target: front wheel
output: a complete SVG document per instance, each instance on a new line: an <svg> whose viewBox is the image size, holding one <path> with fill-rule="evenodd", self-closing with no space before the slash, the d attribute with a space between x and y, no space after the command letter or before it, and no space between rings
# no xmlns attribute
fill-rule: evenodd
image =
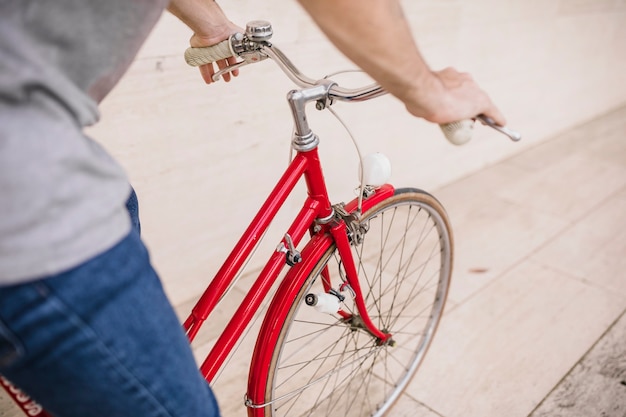
<svg viewBox="0 0 626 417"><path fill-rule="evenodd" d="M450 281L453 247L451 232L445 211L436 199L423 191L412 189L399 189L391 196L365 212L358 224L365 233L352 248L363 293L370 317L379 329L392 334L393 343L383 344L363 327L348 288L344 288L341 310L349 315L323 313L306 304L307 295L324 292L323 281L329 279L338 290L345 276L344 269L334 246L326 251L307 278L286 316L276 320L282 327L276 346L266 346L269 371L265 387L264 415L275 417L292 416L340 416L345 417L383 416L404 390L422 361L442 315Z"/></svg>

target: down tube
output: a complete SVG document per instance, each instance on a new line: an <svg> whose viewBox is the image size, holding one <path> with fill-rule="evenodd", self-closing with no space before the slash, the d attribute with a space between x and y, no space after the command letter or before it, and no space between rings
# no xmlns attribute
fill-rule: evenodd
<svg viewBox="0 0 626 417"><path fill-rule="evenodd" d="M295 185L307 168L307 159L298 154L277 185L273 190L228 257L192 310L191 314L184 323L184 327L190 340L193 341L195 335L204 321L213 310L254 248L260 238L276 214Z"/></svg>
<svg viewBox="0 0 626 417"><path fill-rule="evenodd" d="M201 374L211 383L215 376L243 333L272 287L286 263L286 256L283 252L275 251L246 295L237 310L200 368ZM305 204L287 232L292 237L293 243L297 246L307 232L319 213L320 202L308 197Z"/></svg>

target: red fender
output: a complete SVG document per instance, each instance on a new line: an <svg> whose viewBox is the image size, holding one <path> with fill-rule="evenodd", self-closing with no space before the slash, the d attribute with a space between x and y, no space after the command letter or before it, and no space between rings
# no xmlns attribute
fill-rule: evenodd
<svg viewBox="0 0 626 417"><path fill-rule="evenodd" d="M327 250L334 244L331 236L327 233L320 233L313 236L301 253L303 260L290 269L281 283L271 303L260 329L251 363L248 382L248 393L246 399L249 417L264 417L264 400L269 368L265 365L271 361L272 349L265 349L269 346L275 346L281 331L283 323L278 319L285 316L291 307L291 302L296 296L310 273ZM394 195L395 190L392 185L386 184L377 189L373 195L363 200L362 205L363 213L382 201ZM350 213L356 210L358 203L356 198L345 205L345 209Z"/></svg>

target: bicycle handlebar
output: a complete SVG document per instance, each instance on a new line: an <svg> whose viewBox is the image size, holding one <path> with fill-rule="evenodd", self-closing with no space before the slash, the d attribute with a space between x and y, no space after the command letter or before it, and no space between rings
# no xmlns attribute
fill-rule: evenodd
<svg viewBox="0 0 626 417"><path fill-rule="evenodd" d="M318 86L321 82L308 77L301 73L282 51L268 42L272 35L271 25L263 21L254 21L247 24L245 35L239 33L232 35L229 39L212 46L199 48L188 48L185 52L185 61L192 66L199 66L234 57L243 59L238 63L219 70L213 77L215 82L224 74L247 64L259 62L270 57L299 88L309 88ZM374 84L359 88L344 88L333 82L328 90L328 98L343 101L363 101L378 97L387 93L381 86ZM472 138L474 120L465 120L441 125L441 130L448 141L455 145L461 145L466 143ZM483 115L478 115L477 119L507 136L514 141L521 140L521 134L496 124L489 118Z"/></svg>
<svg viewBox="0 0 626 417"><path fill-rule="evenodd" d="M252 59L248 57L243 53L239 54L232 48L232 38L212 46L199 48L188 48L185 52L185 58L187 63L192 66L199 66L212 63L224 59L235 57L243 58L242 62L218 71L214 76L215 82L224 73L249 63L258 62L267 57L271 58L295 84L301 88L308 88L318 86L319 82L302 74L283 52L275 46L269 43L259 44ZM376 84L354 89L345 88L335 84L329 88L329 97L343 101L363 101L383 95L387 93L383 88Z"/></svg>

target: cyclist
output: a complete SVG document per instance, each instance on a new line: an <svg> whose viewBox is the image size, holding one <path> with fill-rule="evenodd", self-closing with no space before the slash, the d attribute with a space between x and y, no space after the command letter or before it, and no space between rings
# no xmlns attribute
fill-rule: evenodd
<svg viewBox="0 0 626 417"><path fill-rule="evenodd" d="M25 390L56 416L143 416L219 416L216 400L198 371L184 333L164 293L139 234L136 202L123 169L98 145L83 133L84 127L98 122L98 105L124 73L166 6L194 31L191 46L210 46L241 30L228 19L213 0L106 0L58 0L51 2L32 0L1 0L0 5L0 373ZM410 113L441 124L484 113L504 125L502 115L469 76L451 69L430 71L415 45L397 0L299 0L304 7L339 49L405 104ZM200 69L207 83L215 68L210 64ZM234 61L225 59L216 64L221 69Z"/></svg>

